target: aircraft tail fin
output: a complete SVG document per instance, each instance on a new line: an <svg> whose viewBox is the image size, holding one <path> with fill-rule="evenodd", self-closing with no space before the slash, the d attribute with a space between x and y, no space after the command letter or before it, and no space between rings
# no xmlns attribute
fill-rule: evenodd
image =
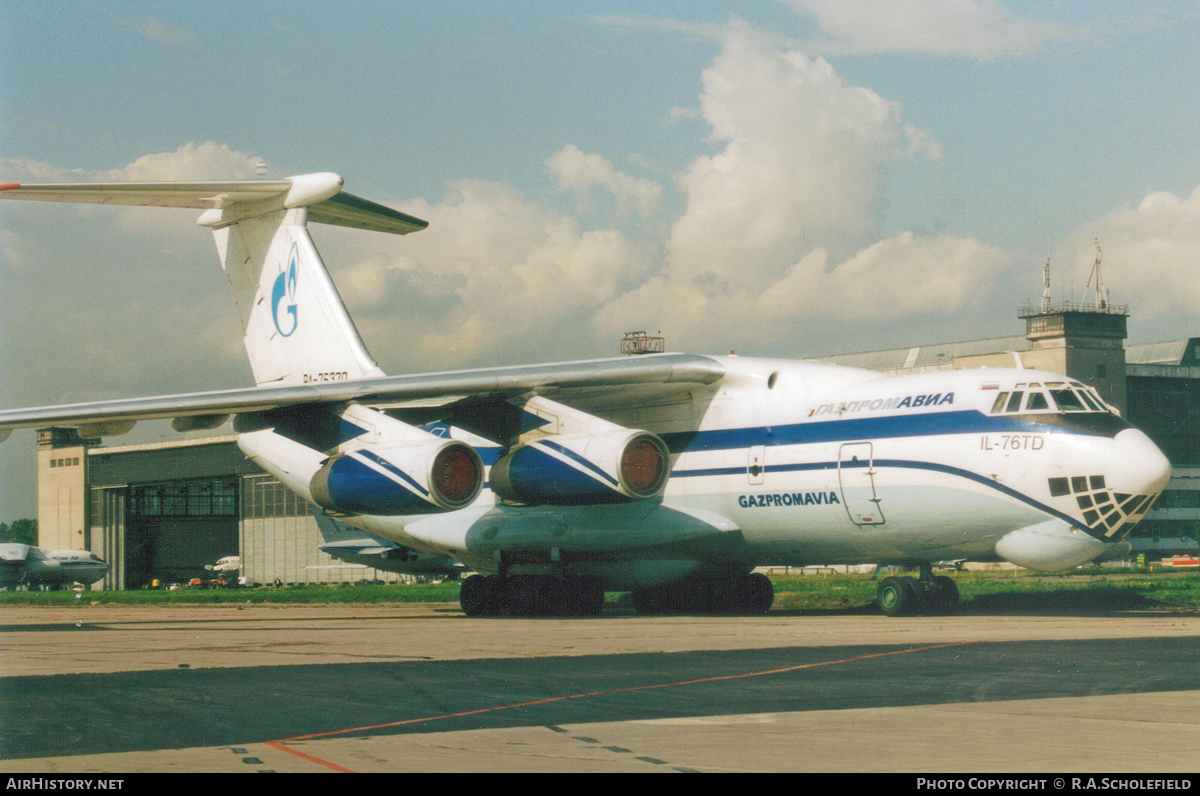
<svg viewBox="0 0 1200 796"><path fill-rule="evenodd" d="M0 198L10 199L206 209L198 221L213 230L220 258L243 324L246 347L256 384L293 385L364 378L385 375L370 356L307 230L308 221L399 234L423 230L428 223L374 202L342 192L342 177L331 173L315 173L278 180L246 180L222 182L83 183L76 184L0 185Z"/></svg>

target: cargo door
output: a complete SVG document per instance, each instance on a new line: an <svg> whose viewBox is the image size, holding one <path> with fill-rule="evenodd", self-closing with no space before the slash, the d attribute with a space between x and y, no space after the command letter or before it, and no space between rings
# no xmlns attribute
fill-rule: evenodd
<svg viewBox="0 0 1200 796"><path fill-rule="evenodd" d="M839 451L838 473L843 503L852 522L860 526L884 525L885 519L881 500L876 491L875 470L873 460L873 443L868 442L842 444Z"/></svg>

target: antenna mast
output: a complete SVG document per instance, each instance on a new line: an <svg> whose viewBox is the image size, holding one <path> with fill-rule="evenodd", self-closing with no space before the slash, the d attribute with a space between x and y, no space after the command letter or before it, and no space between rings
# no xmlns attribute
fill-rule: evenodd
<svg viewBox="0 0 1200 796"><path fill-rule="evenodd" d="M1102 251L1099 245L1097 236L1095 240L1096 255L1092 270L1089 276L1088 282L1085 288L1091 284L1092 275L1096 277L1095 298L1095 309L1098 311L1106 310L1108 306L1108 292L1103 280L1101 265L1102 259Z"/></svg>
<svg viewBox="0 0 1200 796"><path fill-rule="evenodd" d="M1041 313L1050 313L1052 305L1051 283L1050 272L1051 268L1050 259L1048 256L1044 269L1044 289L1041 300L1040 309Z"/></svg>

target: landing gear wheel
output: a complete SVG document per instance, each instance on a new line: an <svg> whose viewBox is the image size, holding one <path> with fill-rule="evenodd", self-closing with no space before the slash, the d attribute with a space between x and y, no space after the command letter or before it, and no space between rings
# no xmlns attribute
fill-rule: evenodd
<svg viewBox="0 0 1200 796"><path fill-rule="evenodd" d="M663 586L650 588L634 589L631 594L632 603L636 612L642 615L657 616L670 612L670 606L668 602L668 596L665 592Z"/></svg>
<svg viewBox="0 0 1200 796"><path fill-rule="evenodd" d="M489 576L471 575L463 581L460 591L460 604L465 614L470 617L497 616L503 614L509 601L505 582L497 576Z"/></svg>
<svg viewBox="0 0 1200 796"><path fill-rule="evenodd" d="M464 580L460 589L460 604L463 611L468 617L475 617L487 615L486 607L488 590L483 576L476 574L470 576Z"/></svg>
<svg viewBox="0 0 1200 796"><path fill-rule="evenodd" d="M933 579L934 588L930 595L931 606L936 613L952 613L957 609L960 603L960 595L955 581L947 576L939 576Z"/></svg>
<svg viewBox="0 0 1200 796"><path fill-rule="evenodd" d="M567 616L598 616L602 611L604 603L604 591L598 582L588 579L580 579L564 583L563 614Z"/></svg>
<svg viewBox="0 0 1200 796"><path fill-rule="evenodd" d="M884 614L888 616L898 616L916 612L921 602L918 590L913 579L904 577L887 577L879 584L877 595L877 603Z"/></svg>
<svg viewBox="0 0 1200 796"><path fill-rule="evenodd" d="M773 585L768 577L761 573L752 573L742 578L738 585L738 607L740 611L749 614L764 614L768 612L774 601L774 594Z"/></svg>
<svg viewBox="0 0 1200 796"><path fill-rule="evenodd" d="M548 578L533 576L519 576L510 579L506 582L508 595L507 615L515 617L542 616L550 613L557 600L557 583Z"/></svg>
<svg viewBox="0 0 1200 796"><path fill-rule="evenodd" d="M631 603L636 613L643 615L652 615L654 611L653 601L649 589L632 589L630 596Z"/></svg>
<svg viewBox="0 0 1200 796"><path fill-rule="evenodd" d="M929 607L929 596L917 578L909 577L902 577L900 579L908 590L908 595L909 601L906 613L914 615L920 615L926 613Z"/></svg>

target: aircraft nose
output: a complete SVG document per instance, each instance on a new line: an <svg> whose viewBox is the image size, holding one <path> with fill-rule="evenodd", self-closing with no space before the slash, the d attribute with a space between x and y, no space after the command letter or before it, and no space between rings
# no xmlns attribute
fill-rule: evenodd
<svg viewBox="0 0 1200 796"><path fill-rule="evenodd" d="M1162 452L1146 434L1136 428L1128 428L1117 433L1108 455L1108 478L1110 487L1116 491L1145 495L1158 495L1166 487L1171 475L1171 464Z"/></svg>

